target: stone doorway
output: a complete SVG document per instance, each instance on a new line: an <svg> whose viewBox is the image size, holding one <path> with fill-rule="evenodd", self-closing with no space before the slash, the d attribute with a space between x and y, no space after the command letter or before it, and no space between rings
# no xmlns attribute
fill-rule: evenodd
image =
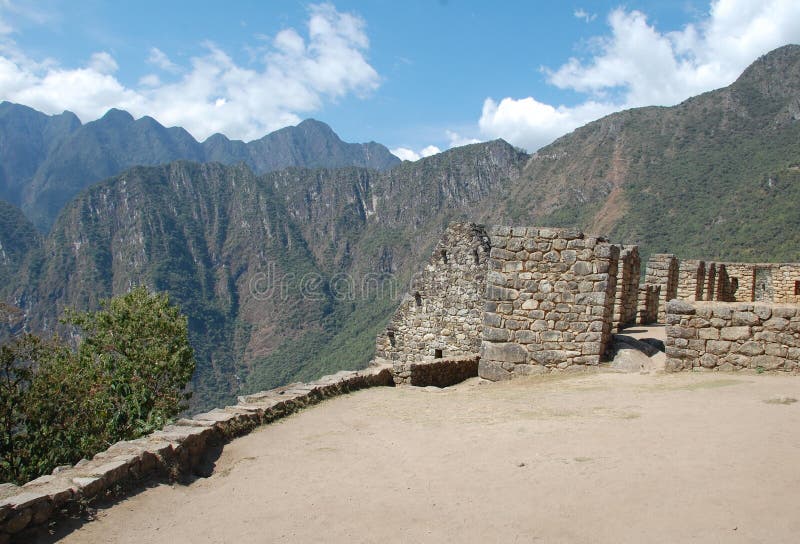
<svg viewBox="0 0 800 544"><path fill-rule="evenodd" d="M772 277L772 271L770 268L762 267L756 267L754 276L755 280L754 301L771 302L774 300L774 291Z"/></svg>

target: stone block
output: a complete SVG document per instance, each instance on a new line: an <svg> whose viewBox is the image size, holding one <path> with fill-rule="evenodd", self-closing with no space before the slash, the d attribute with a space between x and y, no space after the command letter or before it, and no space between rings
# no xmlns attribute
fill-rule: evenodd
<svg viewBox="0 0 800 544"><path fill-rule="evenodd" d="M701 365L706 368L713 368L717 366L718 362L718 358L712 354L706 353L700 357L699 361Z"/></svg>
<svg viewBox="0 0 800 544"><path fill-rule="evenodd" d="M532 353L533 360L540 364L545 365L549 364L551 365L560 363L581 355L581 353L576 351L558 350L543 350Z"/></svg>
<svg viewBox="0 0 800 544"><path fill-rule="evenodd" d="M505 342L510 339L511 333L508 329L497 328L493 327L484 327L482 332L484 340L492 342Z"/></svg>
<svg viewBox="0 0 800 544"><path fill-rule="evenodd" d="M772 316L781 318L790 319L796 316L798 309L792 306L776 306L772 308Z"/></svg>
<svg viewBox="0 0 800 544"><path fill-rule="evenodd" d="M706 328L702 328L697 331L699 339L712 340L718 340L720 336L720 333L718 329L711 327Z"/></svg>
<svg viewBox="0 0 800 544"><path fill-rule="evenodd" d="M764 353L764 345L760 342L748 341L743 344L739 345L736 352L749 356L753 356L760 355Z"/></svg>
<svg viewBox="0 0 800 544"><path fill-rule="evenodd" d="M498 363L481 359L478 365L478 373L479 377L492 381L498 381L507 380L512 378L512 374L502 367L501 363Z"/></svg>
<svg viewBox="0 0 800 544"><path fill-rule="evenodd" d="M540 365L530 364L519 364L514 366L513 373L516 375L522 376L539 375L547 374L550 372L548 368L544 366Z"/></svg>
<svg viewBox="0 0 800 544"><path fill-rule="evenodd" d="M723 327L720 332L720 335L723 340L745 340L750 339L752 335L751 328L748 326L733 326L729 327Z"/></svg>
<svg viewBox="0 0 800 544"><path fill-rule="evenodd" d="M723 340L719 341L710 340L706 342L706 352L717 355L724 355L728 353L731 349L731 342Z"/></svg>
<svg viewBox="0 0 800 544"><path fill-rule="evenodd" d="M769 319L763 323L764 328L769 330L778 331L783 331L788 328L789 322L787 319L779 317L774 317Z"/></svg>
<svg viewBox="0 0 800 544"><path fill-rule="evenodd" d="M481 359L487 361L500 362L523 363L527 361L527 350L521 345L514 343L491 342L483 341L481 347Z"/></svg>
<svg viewBox="0 0 800 544"><path fill-rule="evenodd" d="M666 335L669 337L691 339L689 338L694 338L698 335L696 329L689 327L684 327L677 325L672 325L666 327Z"/></svg>
<svg viewBox="0 0 800 544"><path fill-rule="evenodd" d="M693 315L696 313L695 307L691 304L687 302L680 300L675 299L668 302L667 301L666 310L668 314Z"/></svg>
<svg viewBox="0 0 800 544"><path fill-rule="evenodd" d="M744 312L739 311L733 312L732 319L732 326L751 326L756 325L760 323L760 319L752 312Z"/></svg>
<svg viewBox="0 0 800 544"><path fill-rule="evenodd" d="M771 318L772 312L772 308L768 305L759 304L755 304L754 307L753 312L758 316L761 321L765 321Z"/></svg>
<svg viewBox="0 0 800 544"><path fill-rule="evenodd" d="M530 330L519 330L514 332L514 341L523 344L527 344L537 342L537 333Z"/></svg>
<svg viewBox="0 0 800 544"><path fill-rule="evenodd" d="M765 370L777 370L783 367L785 362L785 359L778 357L767 355L760 355L750 359L750 368L762 368Z"/></svg>

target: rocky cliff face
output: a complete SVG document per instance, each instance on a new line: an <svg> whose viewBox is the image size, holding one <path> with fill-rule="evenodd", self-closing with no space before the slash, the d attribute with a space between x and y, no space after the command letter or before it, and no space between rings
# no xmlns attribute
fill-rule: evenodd
<svg viewBox="0 0 800 544"><path fill-rule="evenodd" d="M21 273L30 280L13 286L7 291L12 300L26 309L31 329L56 330L56 317L65 307L88 308L139 283L168 292L190 318L190 326L200 365L195 382L199 405L215 404L247 389L262 388L322 371L362 365L372 350L374 334L391 310L417 260L450 217L468 215L477 202L488 198L517 177L526 157L502 141L470 146L385 172L358 168L319 170L294 168L257 176L246 166L177 162L155 167L136 167L84 191L64 209L40 248L31 251ZM362 352L352 355L354 331Z"/></svg>

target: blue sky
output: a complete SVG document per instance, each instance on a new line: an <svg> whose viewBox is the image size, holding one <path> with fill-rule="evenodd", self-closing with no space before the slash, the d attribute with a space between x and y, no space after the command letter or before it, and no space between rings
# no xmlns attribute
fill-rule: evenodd
<svg viewBox="0 0 800 544"><path fill-rule="evenodd" d="M85 122L98 118L111 106L126 109L136 116L151 115L166 125L182 125L201 141L216 131L246 141L310 116L326 122L346 141L379 141L409 160L462 143L499 137L532 151L587 122L622 108L654 104L670 106L694 94L729 84L752 60L783 43L800 43L800 3L795 0L720 0L710 3L697 1L581 2L386 1L321 3L292 1L139 1L133 2L0 0L0 99L22 103L50 113L71 109Z"/></svg>

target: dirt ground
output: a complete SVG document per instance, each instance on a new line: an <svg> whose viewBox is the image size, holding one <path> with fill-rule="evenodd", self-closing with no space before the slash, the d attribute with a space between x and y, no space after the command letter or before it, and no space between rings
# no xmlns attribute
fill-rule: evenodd
<svg viewBox="0 0 800 544"><path fill-rule="evenodd" d="M799 376L700 374L600 374L529 378L493 384L474 379L448 389L376 388L332 399L226 445L212 476L187 486L163 485L148 489L107 509L62 540L71 543L420 542L797 542L800 526L797 508L800 501L800 402Z"/></svg>

